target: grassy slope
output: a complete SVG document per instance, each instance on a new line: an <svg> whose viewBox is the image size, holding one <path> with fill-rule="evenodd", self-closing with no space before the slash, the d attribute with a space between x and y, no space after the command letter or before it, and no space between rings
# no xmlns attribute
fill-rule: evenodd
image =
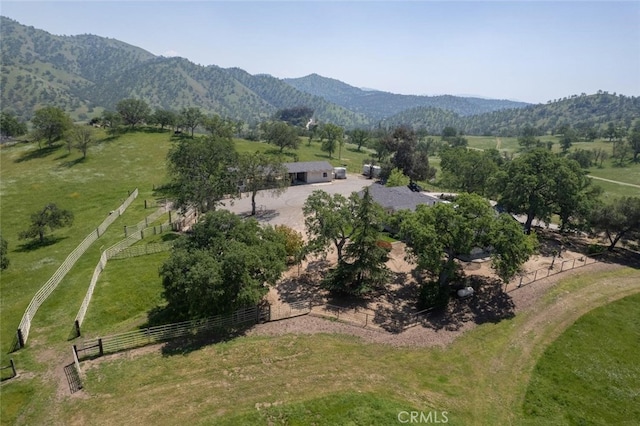
<svg viewBox="0 0 640 426"><path fill-rule="evenodd" d="M344 424L344 419L336 419L335 409L347 414L354 424L394 424L399 410L447 411L451 424L517 424L524 420L522 406L531 372L546 346L585 312L621 295L640 291L640 271L626 268L597 274L585 272L564 281L533 310L496 324L485 324L465 334L449 348L402 348L364 343L350 336L334 335L263 337L242 337L220 344L167 349L137 356L119 356L103 360L87 369L86 389L91 399L68 399L56 418L63 422L73 420L91 424L120 424L135 416L151 424L174 424L194 418L200 424L267 424L269 420L286 420L285 424L308 424L309 419L316 419L319 424ZM621 308L619 314L628 316L637 311L634 304L627 304L628 309ZM638 353L630 350L626 357L639 363ZM598 392L594 388L590 396L597 399Z"/></svg>
<svg viewBox="0 0 640 426"><path fill-rule="evenodd" d="M574 424L625 424L640 419L640 364L638 358L637 347L640 340L640 295L634 295L594 310L581 318L547 349L537 364L528 387L524 407L526 418L541 424L569 423Z"/></svg>

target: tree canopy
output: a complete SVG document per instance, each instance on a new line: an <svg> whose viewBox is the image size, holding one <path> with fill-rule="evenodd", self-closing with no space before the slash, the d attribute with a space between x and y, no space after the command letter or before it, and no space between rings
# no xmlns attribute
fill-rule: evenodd
<svg viewBox="0 0 640 426"><path fill-rule="evenodd" d="M34 129L34 137L38 140L46 139L47 145L50 146L57 140L63 137L64 133L71 127L72 123L71 118L60 108L51 106L47 106L36 111L31 121Z"/></svg>
<svg viewBox="0 0 640 426"><path fill-rule="evenodd" d="M121 116L123 123L133 129L136 125L145 121L150 114L150 107L144 100L140 99L129 98L127 99L123 99L119 101L116 107L117 112Z"/></svg>
<svg viewBox="0 0 640 426"><path fill-rule="evenodd" d="M563 226L567 226L572 215L581 208L580 203L587 200L586 193L591 190L589 180L576 162L559 156L545 149L535 149L524 153L506 165L505 169L497 174L495 178L495 187L498 194L498 201L509 213L526 215L525 229L528 234L535 218L549 223L552 213L560 214L564 221Z"/></svg>
<svg viewBox="0 0 640 426"><path fill-rule="evenodd" d="M281 195L289 185L290 182L287 170L279 158L258 152L254 153L244 153L240 154L237 168L238 172L238 177L243 186L242 191L248 193L251 198L252 210L252 216L256 215L256 196L259 190L268 190L274 196Z"/></svg>
<svg viewBox="0 0 640 426"><path fill-rule="evenodd" d="M254 219L244 220L230 212L223 210L207 213L192 229L191 234L183 236L176 241L169 258L160 269L164 289L163 294L168 303L167 309L175 319L203 318L215 315L230 313L240 308L254 305L260 302L268 291L268 285L274 285L285 269L286 255L283 238L270 226L262 227Z"/></svg>
<svg viewBox="0 0 640 426"><path fill-rule="evenodd" d="M360 200L357 194L353 194L348 198L340 194L331 195L321 190L315 190L307 199L304 204L303 211L308 239L309 252L323 253L332 243L336 250L339 262L343 257L343 250L349 238L353 236L355 229L353 225L353 218L356 213Z"/></svg>
<svg viewBox="0 0 640 426"><path fill-rule="evenodd" d="M606 203L602 203L596 206L592 211L590 217L590 223L595 231L604 233L610 244L608 249L613 250L617 243L623 238L634 239L640 243L640 197L621 197Z"/></svg>
<svg viewBox="0 0 640 426"><path fill-rule="evenodd" d="M358 199L355 207L354 214L351 218L350 225L353 230L347 246L335 269L331 270L323 282L323 286L331 291L346 294L360 296L382 288L387 282L390 272L386 265L388 258L388 253L387 249L379 245L380 234L383 229L386 215L381 207L373 201L368 188L364 188L362 195L354 194Z"/></svg>
<svg viewBox="0 0 640 426"><path fill-rule="evenodd" d="M10 261L8 257L8 242L4 239L2 235L0 233L0 270L4 270L7 269L10 264Z"/></svg>
<svg viewBox="0 0 640 426"><path fill-rule="evenodd" d="M280 148L280 153L286 148L297 149L300 141L298 135L297 130L293 127L282 121L277 121L268 123L266 122L262 124L265 139L267 143L272 144Z"/></svg>
<svg viewBox="0 0 640 426"><path fill-rule="evenodd" d="M461 194L451 203L439 203L432 207L421 205L413 213L403 212L399 221L400 236L406 243L409 250L409 257L417 263L418 268L430 272L437 280L440 287L447 286L459 271L459 267L455 260L460 256L469 255L474 248L491 249L492 265L502 280L506 282L513 276L532 253L534 248L534 238L523 233L520 224L507 215L498 215L486 200L475 194Z"/></svg>
<svg viewBox="0 0 640 426"><path fill-rule="evenodd" d="M10 113L6 111L0 111L0 135L4 137L14 137L21 136L27 133L27 124L19 120L15 115Z"/></svg>
<svg viewBox="0 0 640 426"><path fill-rule="evenodd" d="M19 238L22 239L38 238L39 243L44 243L46 234L56 229L72 225L74 216L72 212L70 211L58 208L56 204L52 203L49 203L41 210L32 214L30 227L26 230L19 233Z"/></svg>
<svg viewBox="0 0 640 426"><path fill-rule="evenodd" d="M231 140L217 137L207 138L202 137L193 139L184 139L175 143L168 152L168 172L170 180L168 191L178 207L184 209L193 207L202 212L214 210L221 200L228 197L236 197L238 193L237 166L237 153Z"/></svg>

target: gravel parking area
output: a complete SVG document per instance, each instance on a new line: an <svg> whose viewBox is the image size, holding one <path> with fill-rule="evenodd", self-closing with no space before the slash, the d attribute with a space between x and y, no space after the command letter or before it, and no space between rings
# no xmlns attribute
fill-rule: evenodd
<svg viewBox="0 0 640 426"><path fill-rule="evenodd" d="M256 197L256 203L259 211L255 218L261 222L275 225L284 224L304 234L305 232L302 208L309 195L316 190L322 190L330 194L339 193L347 197L353 192L357 192L375 182L360 175L351 173L344 179L335 180L329 183L307 184L297 185L289 187L285 193L275 197L268 191L260 191ZM242 215L249 215L251 211L251 201L250 194L244 194L243 198L232 202L227 201L225 208L230 211Z"/></svg>

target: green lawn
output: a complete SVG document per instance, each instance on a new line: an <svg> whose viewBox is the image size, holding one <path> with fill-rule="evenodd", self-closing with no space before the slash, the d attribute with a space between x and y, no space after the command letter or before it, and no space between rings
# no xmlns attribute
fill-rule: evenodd
<svg viewBox="0 0 640 426"><path fill-rule="evenodd" d="M640 339L640 293L594 310L581 318L552 344L537 363L527 390L524 406L525 417L539 424L632 424L640 418L640 363L638 357L638 343Z"/></svg>

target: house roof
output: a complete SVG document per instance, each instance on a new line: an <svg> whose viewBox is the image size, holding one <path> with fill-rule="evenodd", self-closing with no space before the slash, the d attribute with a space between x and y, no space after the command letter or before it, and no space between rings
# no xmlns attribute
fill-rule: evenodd
<svg viewBox="0 0 640 426"><path fill-rule="evenodd" d="M333 170L333 166L326 161L314 161L312 162L298 162L284 163L284 165L287 169L289 174L290 173L315 172L324 172Z"/></svg>
<svg viewBox="0 0 640 426"><path fill-rule="evenodd" d="M395 211L402 210L415 210L416 207L421 204L432 206L443 201L435 197L419 192L412 192L407 186L387 187L378 184L374 184L369 187L369 192L375 202L379 204L385 209L390 209Z"/></svg>

